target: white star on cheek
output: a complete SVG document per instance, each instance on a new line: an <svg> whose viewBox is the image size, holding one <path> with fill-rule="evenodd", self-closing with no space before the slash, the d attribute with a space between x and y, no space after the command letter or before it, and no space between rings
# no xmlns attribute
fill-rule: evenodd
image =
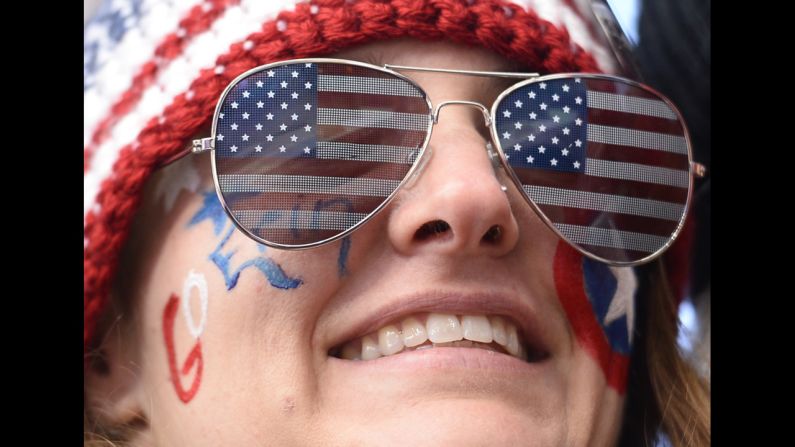
<svg viewBox="0 0 795 447"><path fill-rule="evenodd" d="M198 172L191 161L183 166L171 165L166 167L167 173L161 177L157 184L155 196L163 202L164 211L170 211L181 191L184 189L190 192L196 192L200 185L200 177Z"/></svg>
<svg viewBox="0 0 795 447"><path fill-rule="evenodd" d="M634 327L634 295L637 288L637 279L632 268L611 266L609 267L615 276L617 281L617 288L614 296L610 303L608 310L603 323L608 325L623 316L626 316L628 336L631 345Z"/></svg>

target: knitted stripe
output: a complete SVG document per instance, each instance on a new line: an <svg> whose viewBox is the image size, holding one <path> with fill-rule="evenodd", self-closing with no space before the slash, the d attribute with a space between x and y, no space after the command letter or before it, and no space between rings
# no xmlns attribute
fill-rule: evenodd
<svg viewBox="0 0 795 447"><path fill-rule="evenodd" d="M102 9L108 9L106 17L96 17L87 24L84 33L84 47L94 49L86 55L92 60L84 60L84 140L83 147L88 145L94 127L107 112L112 104L130 84L133 77L150 56L157 45L169 33L175 30L179 19L185 15L200 0L179 0L167 2L160 0L134 0L127 2L105 2ZM124 15L118 11L128 11Z"/></svg>
<svg viewBox="0 0 795 447"><path fill-rule="evenodd" d="M189 145L191 137L210 122L219 94L236 76L253 67L277 60L327 54L354 45L377 40L410 37L421 39L448 39L457 43L482 46L542 72L594 72L599 70L593 57L572 43L567 32L542 19L533 11L526 12L520 6L500 0L481 0L470 5L465 0L367 0L349 4L342 0L317 0L314 5L300 3L294 11L283 11L278 17L263 24L261 30L232 45L229 51L216 59L216 68L202 69L186 91L177 95L158 118L151 118L133 143L123 147L110 175L102 183L96 198L98 208L89 211L85 220L84 279L84 349L89 345L98 319L106 304L109 288L116 271L119 253L127 237L133 217L139 206L145 181L154 169Z"/></svg>
<svg viewBox="0 0 795 447"><path fill-rule="evenodd" d="M133 79L131 85L111 107L109 111L96 127L89 144L84 150L84 172L88 170L91 158L98 145L104 140L110 127L112 126L136 104L141 97L145 88L151 85L158 73L171 61L181 55L187 42L199 34L208 30L212 24L225 10L229 5L238 3L240 0L209 0L209 1L193 7L185 18L180 21L176 31L168 34L159 45L155 48L153 57L143 65Z"/></svg>

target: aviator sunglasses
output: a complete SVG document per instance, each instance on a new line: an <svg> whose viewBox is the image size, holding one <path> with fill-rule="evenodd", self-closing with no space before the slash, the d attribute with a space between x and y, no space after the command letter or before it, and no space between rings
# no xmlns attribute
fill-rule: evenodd
<svg viewBox="0 0 795 447"><path fill-rule="evenodd" d="M414 181L431 156L428 144L442 107L457 104L480 109L492 139L485 149L496 171L503 170L532 209L551 230L585 256L613 265L631 266L651 261L670 247L683 226L691 200L694 177L704 177L705 167L693 161L689 135L681 114L669 99L647 86L625 78L598 74L574 73L548 75L435 69L389 65L380 66L340 59L314 58L283 61L257 67L238 76L222 93L214 112L211 137L193 141L193 153L210 151L216 191L225 210L240 230L262 244L281 249L302 249L320 246L350 235L384 208L403 187ZM500 94L490 108L474 101L446 101L434 107L425 91L402 71L424 71L463 75L514 78L518 81Z"/></svg>

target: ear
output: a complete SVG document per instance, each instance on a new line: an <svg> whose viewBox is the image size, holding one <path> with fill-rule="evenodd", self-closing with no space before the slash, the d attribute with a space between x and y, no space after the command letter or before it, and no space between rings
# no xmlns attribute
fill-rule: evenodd
<svg viewBox="0 0 795 447"><path fill-rule="evenodd" d="M84 371L85 412L95 426L92 432L122 435L130 430L137 432L148 429L148 416L144 402L136 338L133 332L125 328L119 318L105 326L104 335L98 347L90 351Z"/></svg>

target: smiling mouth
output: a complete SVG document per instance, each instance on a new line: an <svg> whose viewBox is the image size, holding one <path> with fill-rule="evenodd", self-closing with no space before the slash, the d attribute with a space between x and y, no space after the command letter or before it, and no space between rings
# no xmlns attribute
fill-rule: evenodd
<svg viewBox="0 0 795 447"><path fill-rule="evenodd" d="M541 362L549 357L549 353L525 336L517 324L507 317L486 315L459 315L439 313L421 313L405 317L387 324L375 331L341 344L329 350L329 356L352 361L369 361L383 357L394 356L411 351L449 347L482 349L508 355L530 363Z"/></svg>

